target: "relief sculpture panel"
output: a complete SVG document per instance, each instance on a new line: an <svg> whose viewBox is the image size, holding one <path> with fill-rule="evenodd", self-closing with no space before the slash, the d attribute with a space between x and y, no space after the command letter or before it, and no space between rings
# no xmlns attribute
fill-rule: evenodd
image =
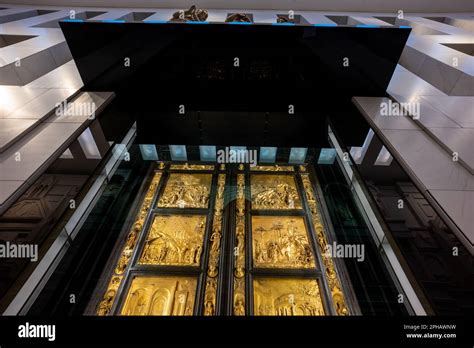
<svg viewBox="0 0 474 348"><path fill-rule="evenodd" d="M215 315L217 302L217 293L218 283L217 279L219 272L219 262L221 245L222 229L224 202L224 195L226 180L226 174L219 174L218 177L217 189L212 226L212 232L210 238L210 246L205 293L204 308L204 315Z"/></svg>
<svg viewBox="0 0 474 348"><path fill-rule="evenodd" d="M206 215L157 215L154 219L146 238L144 249L138 263L143 264L160 265L199 266L201 257L206 220Z"/></svg>
<svg viewBox="0 0 474 348"><path fill-rule="evenodd" d="M234 270L234 280L233 289L234 293L233 314L237 316L241 316L245 315L245 271L246 267L245 262L245 223L246 219L245 214L245 174L237 174L237 187L236 208L235 212L236 216L235 233L235 245L233 253L235 257Z"/></svg>
<svg viewBox="0 0 474 348"><path fill-rule="evenodd" d="M318 283L315 279L274 278L273 278L262 278L253 280L254 294L254 315L281 316L314 316L325 315Z"/></svg>
<svg viewBox="0 0 474 348"><path fill-rule="evenodd" d="M208 208L210 191L212 178L212 174L188 174L174 173L169 176L164 192L158 203L158 207L163 208Z"/></svg>
<svg viewBox="0 0 474 348"><path fill-rule="evenodd" d="M252 216L252 236L253 258L254 267L267 268L315 268L315 263L314 256L308 239L308 235L303 217L297 216Z"/></svg>
<svg viewBox="0 0 474 348"><path fill-rule="evenodd" d="M280 210L297 209L301 209L302 207L300 198L296 187L295 178L291 175L264 175L255 174L251 176L251 189L252 209Z"/></svg>
<svg viewBox="0 0 474 348"><path fill-rule="evenodd" d="M167 316L192 315L194 306L197 279L193 277L166 277L162 276L152 277L140 277L138 276L133 279L126 297L121 313L123 315L163 315Z"/></svg>

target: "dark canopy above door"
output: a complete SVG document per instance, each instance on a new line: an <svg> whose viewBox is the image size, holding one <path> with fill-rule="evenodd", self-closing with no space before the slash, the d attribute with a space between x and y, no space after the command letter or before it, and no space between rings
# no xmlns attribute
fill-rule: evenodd
<svg viewBox="0 0 474 348"><path fill-rule="evenodd" d="M139 136L143 142L167 144L224 145L321 146L326 142L326 118L342 119L353 134L354 142L363 140L367 129L356 124L361 120L349 100L354 96L383 96L410 32L409 28L294 25L208 23L204 24L181 23L71 21L60 24L87 90L104 90L116 92L122 107L137 115Z"/></svg>

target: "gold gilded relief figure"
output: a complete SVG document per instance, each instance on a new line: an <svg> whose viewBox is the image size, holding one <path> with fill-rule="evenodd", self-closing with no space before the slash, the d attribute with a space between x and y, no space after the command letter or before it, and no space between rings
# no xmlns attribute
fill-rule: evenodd
<svg viewBox="0 0 474 348"><path fill-rule="evenodd" d="M193 315L195 292L197 284L197 280L192 277L135 277L132 282L121 311L121 315L171 315L176 316L189 315Z"/></svg>
<svg viewBox="0 0 474 348"><path fill-rule="evenodd" d="M215 315L216 306L217 286L217 278L208 278L206 285L204 304L204 315L207 316L211 316Z"/></svg>
<svg viewBox="0 0 474 348"><path fill-rule="evenodd" d="M246 22L251 23L252 21L248 14L242 13L232 13L234 14L229 14L226 19L225 22Z"/></svg>
<svg viewBox="0 0 474 348"><path fill-rule="evenodd" d="M212 174L181 174L175 173L170 175L163 194L158 203L158 207L171 208L207 208L209 200L210 188L212 178Z"/></svg>
<svg viewBox="0 0 474 348"><path fill-rule="evenodd" d="M326 253L328 242L320 216L316 200L309 176L309 174L301 174L303 184L311 214L313 224L316 231L318 244L320 249L324 266L326 271L325 273L331 293L335 312L339 315L349 315L350 313L342 290L340 281L336 272L335 266L331 256Z"/></svg>
<svg viewBox="0 0 474 348"><path fill-rule="evenodd" d="M183 265L198 266L200 263L204 233L206 222L206 217L199 215L168 215L166 216L156 216L154 219L146 240L144 249L139 260L139 264L164 265Z"/></svg>
<svg viewBox="0 0 474 348"><path fill-rule="evenodd" d="M128 265L137 241L139 235L142 230L145 219L150 209L151 205L162 175L160 172L155 172L144 198L132 228L128 235L124 248L121 254L108 287L101 302L99 303L96 311L97 315L108 315L114 302L117 290L122 280L124 272Z"/></svg>
<svg viewBox="0 0 474 348"><path fill-rule="evenodd" d="M109 284L108 288L101 302L99 303L97 311L97 315L102 316L106 315L109 313L116 295L119 286L123 277L121 276L113 276Z"/></svg>
<svg viewBox="0 0 474 348"><path fill-rule="evenodd" d="M234 264L234 296L233 311L234 315L245 315L245 236L245 174L237 174L237 187L236 210L236 230L234 254L235 259Z"/></svg>
<svg viewBox="0 0 474 348"><path fill-rule="evenodd" d="M277 15L277 23L294 23L294 19L290 19L289 16Z"/></svg>
<svg viewBox="0 0 474 348"><path fill-rule="evenodd" d="M315 268L314 256L308 241L307 233L303 218L295 216L292 217L252 216L252 224L253 258L255 267L268 268Z"/></svg>
<svg viewBox="0 0 474 348"><path fill-rule="evenodd" d="M235 278L234 281L234 295L233 314L236 316L244 316L245 314L245 282L244 278Z"/></svg>
<svg viewBox="0 0 474 348"><path fill-rule="evenodd" d="M253 281L254 291L254 315L291 316L320 316L325 314L317 281L313 279L260 278Z"/></svg>
<svg viewBox="0 0 474 348"><path fill-rule="evenodd" d="M289 209L301 209L301 202L296 187L294 179L292 175L252 175L251 178L252 205L252 209L284 210Z"/></svg>
<svg viewBox="0 0 474 348"><path fill-rule="evenodd" d="M214 209L214 215L212 228L212 232L210 238L210 247L205 294L204 311L204 315L214 315L216 308L217 286L217 278L219 271L218 265L219 261L222 232L222 217L224 206L224 195L226 175L224 174L219 174L218 178L216 199Z"/></svg>

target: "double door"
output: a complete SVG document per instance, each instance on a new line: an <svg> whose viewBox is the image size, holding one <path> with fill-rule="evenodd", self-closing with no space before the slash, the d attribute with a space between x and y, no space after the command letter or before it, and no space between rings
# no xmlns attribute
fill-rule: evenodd
<svg viewBox="0 0 474 348"><path fill-rule="evenodd" d="M157 163L144 187L141 202L135 218L117 256L112 262L114 266L102 298L96 309L97 315L348 315L350 312L335 262L327 251L329 242L327 230L322 218L315 177L306 166L266 166Z"/></svg>

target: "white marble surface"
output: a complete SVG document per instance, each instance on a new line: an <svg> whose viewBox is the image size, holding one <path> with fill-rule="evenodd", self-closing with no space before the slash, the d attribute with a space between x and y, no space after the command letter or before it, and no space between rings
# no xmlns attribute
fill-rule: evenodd
<svg viewBox="0 0 474 348"><path fill-rule="evenodd" d="M0 180L0 209L4 210L3 209L2 205L9 197L13 195L24 182L25 181L11 180Z"/></svg>
<svg viewBox="0 0 474 348"><path fill-rule="evenodd" d="M59 103L76 93L77 89L60 89L49 89L44 93L27 104L6 116L3 118L14 119L42 119Z"/></svg>
<svg viewBox="0 0 474 348"><path fill-rule="evenodd" d="M422 130L383 130L383 134L396 150L407 166L424 186L428 189L459 190L474 190L474 176L467 171L464 167L454 161L452 156L445 151L443 151L433 139Z"/></svg>
<svg viewBox="0 0 474 348"><path fill-rule="evenodd" d="M435 97L423 95L421 98L426 101L431 105L439 110L452 120L464 128L474 128L474 97L440 96Z"/></svg>
<svg viewBox="0 0 474 348"><path fill-rule="evenodd" d="M0 180L26 180L52 155L78 128L77 124L73 123L43 123L36 128L32 137L25 137L17 142L17 146L8 150L0 156ZM21 155L19 160L17 160L17 154Z"/></svg>
<svg viewBox="0 0 474 348"><path fill-rule="evenodd" d="M387 91L391 96L402 96L412 98L419 96L447 96L447 94L441 91L424 80L418 76L409 71L405 68L398 64L391 79Z"/></svg>
<svg viewBox="0 0 474 348"><path fill-rule="evenodd" d="M11 113L15 111L47 91L46 89L29 88L25 87L15 86L0 86L0 118L3 118Z"/></svg>
<svg viewBox="0 0 474 348"><path fill-rule="evenodd" d="M416 121L420 124L425 128L431 128L435 127L442 128L460 128L460 125L459 125L442 112L437 109L433 107L428 103L424 102L424 98L420 98L420 113L419 117Z"/></svg>
<svg viewBox="0 0 474 348"><path fill-rule="evenodd" d="M22 120L10 119L0 119L0 153L3 152L6 145L10 144L14 139L18 137L29 129L35 124L36 120L26 119Z"/></svg>
<svg viewBox="0 0 474 348"><path fill-rule="evenodd" d="M463 27L459 27L424 18L431 15L418 15L408 14L403 19L399 19L394 16L385 15L384 17L394 18L394 25L406 25L412 27L412 31L399 63L416 75L427 81L431 84L449 95L465 95L474 96L474 57L445 45L447 43L459 43L474 44L474 38L472 31Z"/></svg>
<svg viewBox="0 0 474 348"><path fill-rule="evenodd" d="M382 129L396 129L415 130L419 129L410 117L404 116L386 116L381 114L381 103L389 103L389 98L360 97L354 97L353 100L356 100L357 104L361 106L362 109L366 110L367 117L370 117L377 126Z"/></svg>
<svg viewBox="0 0 474 348"><path fill-rule="evenodd" d="M430 128L429 130L440 142L444 144L449 151L453 153L456 152L459 158L471 173L474 174L474 129L470 128Z"/></svg>
<svg viewBox="0 0 474 348"><path fill-rule="evenodd" d="M51 88L74 89L79 89L83 87L83 83L82 79L74 62L72 61L58 67L46 74L26 85L26 87L37 88Z"/></svg>

